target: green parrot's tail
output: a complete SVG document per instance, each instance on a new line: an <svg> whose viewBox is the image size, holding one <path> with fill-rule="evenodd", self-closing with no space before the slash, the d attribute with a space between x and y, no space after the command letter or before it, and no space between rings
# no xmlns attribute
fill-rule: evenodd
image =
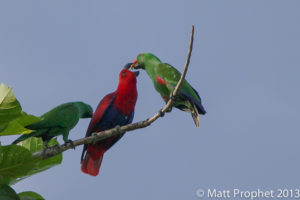
<svg viewBox="0 0 300 200"><path fill-rule="evenodd" d="M192 108L190 109L192 117L197 128L198 126L199 128L199 118L200 120L198 109L196 105L192 103L191 106L192 104Z"/></svg>
<svg viewBox="0 0 300 200"><path fill-rule="evenodd" d="M175 107L181 110L188 112L190 112L195 123L196 127L199 127L199 122L200 116L199 118L200 113L202 115L206 114L206 112L203 106L202 106L200 97L197 92L198 91L194 90L197 95L199 98L199 100L198 100L188 93L184 92L185 91L180 91L182 100L180 104L175 105Z"/></svg>
<svg viewBox="0 0 300 200"><path fill-rule="evenodd" d="M25 134L16 139L12 144L16 144L29 138L33 136L33 134L31 133L29 134Z"/></svg>
<svg viewBox="0 0 300 200"><path fill-rule="evenodd" d="M16 144L27 139L31 137L41 137L41 136L45 131L43 128L42 130L34 131L29 134L25 134L16 139L12 144ZM45 140L49 141L51 138L50 139L46 138L45 139Z"/></svg>
<svg viewBox="0 0 300 200"><path fill-rule="evenodd" d="M194 121L194 122L197 128L198 126L199 128L199 121L200 117L199 117L202 113L200 109L197 105L198 104L196 104L191 101L187 100L183 102L185 103L184 104L176 105L175 107L186 112L190 112Z"/></svg>

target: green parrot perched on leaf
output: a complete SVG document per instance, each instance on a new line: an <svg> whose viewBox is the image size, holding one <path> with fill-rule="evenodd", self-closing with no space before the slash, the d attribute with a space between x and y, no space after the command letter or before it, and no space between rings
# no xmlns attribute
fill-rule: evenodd
<svg viewBox="0 0 300 200"><path fill-rule="evenodd" d="M41 137L47 147L49 141L54 137L61 135L63 136L63 140L67 143L72 141L68 139L69 132L78 122L80 118L91 118L93 114L93 111L91 106L82 102L70 102L68 103L62 104L54 108L41 116L41 120L35 123L29 125L24 128L26 128L34 131L29 134L26 134L21 136L12 143L15 144L24 140L31 137Z"/></svg>
<svg viewBox="0 0 300 200"><path fill-rule="evenodd" d="M162 63L159 58L154 55L150 53L143 53L138 55L138 56L133 62L131 68L138 69L144 69L147 73L151 79L153 83L156 90L158 91L165 102L169 100L170 96L175 88L181 76L180 72L172 66L166 63ZM199 127L199 114L204 115L206 112L203 106L202 107L201 99L197 91L185 80L184 80L181 86L178 91L176 98L175 96L175 101L174 106L179 109L185 111L190 112L192 116L195 123L196 127Z"/></svg>

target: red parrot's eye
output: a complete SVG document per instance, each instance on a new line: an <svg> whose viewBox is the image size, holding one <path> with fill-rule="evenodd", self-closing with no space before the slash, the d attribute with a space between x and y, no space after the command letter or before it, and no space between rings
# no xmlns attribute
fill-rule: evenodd
<svg viewBox="0 0 300 200"><path fill-rule="evenodd" d="M123 71L122 76L125 76L126 74L126 72L124 72Z"/></svg>

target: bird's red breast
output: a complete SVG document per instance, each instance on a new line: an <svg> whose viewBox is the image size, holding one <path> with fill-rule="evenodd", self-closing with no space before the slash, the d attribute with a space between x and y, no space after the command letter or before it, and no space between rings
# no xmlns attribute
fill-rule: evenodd
<svg viewBox="0 0 300 200"><path fill-rule="evenodd" d="M119 82L118 87L116 93L116 100L115 98L114 104L116 107L122 114L126 115L130 115L134 110L137 98L137 94L136 81L137 83L136 77L134 73L126 69L123 69L120 73L119 78Z"/></svg>

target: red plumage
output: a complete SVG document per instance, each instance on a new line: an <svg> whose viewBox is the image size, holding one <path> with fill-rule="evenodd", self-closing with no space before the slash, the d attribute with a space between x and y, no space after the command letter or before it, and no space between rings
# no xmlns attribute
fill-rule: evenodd
<svg viewBox="0 0 300 200"><path fill-rule="evenodd" d="M119 78L119 82L118 87L116 91L105 96L100 102L91 120L87 131L86 136L87 137L94 133L113 128L117 125L125 125L131 123L133 118L134 113L134 109L136 102L137 98L136 79L136 74L126 69L123 69L120 73ZM100 167L105 151L107 150L120 139L123 135L114 136L90 145L85 145L82 153L81 162L81 168L82 172L89 174L93 176L97 176L99 172Z"/></svg>
<svg viewBox="0 0 300 200"><path fill-rule="evenodd" d="M166 81L158 75L156 75L156 80L159 84L164 85L166 85Z"/></svg>

